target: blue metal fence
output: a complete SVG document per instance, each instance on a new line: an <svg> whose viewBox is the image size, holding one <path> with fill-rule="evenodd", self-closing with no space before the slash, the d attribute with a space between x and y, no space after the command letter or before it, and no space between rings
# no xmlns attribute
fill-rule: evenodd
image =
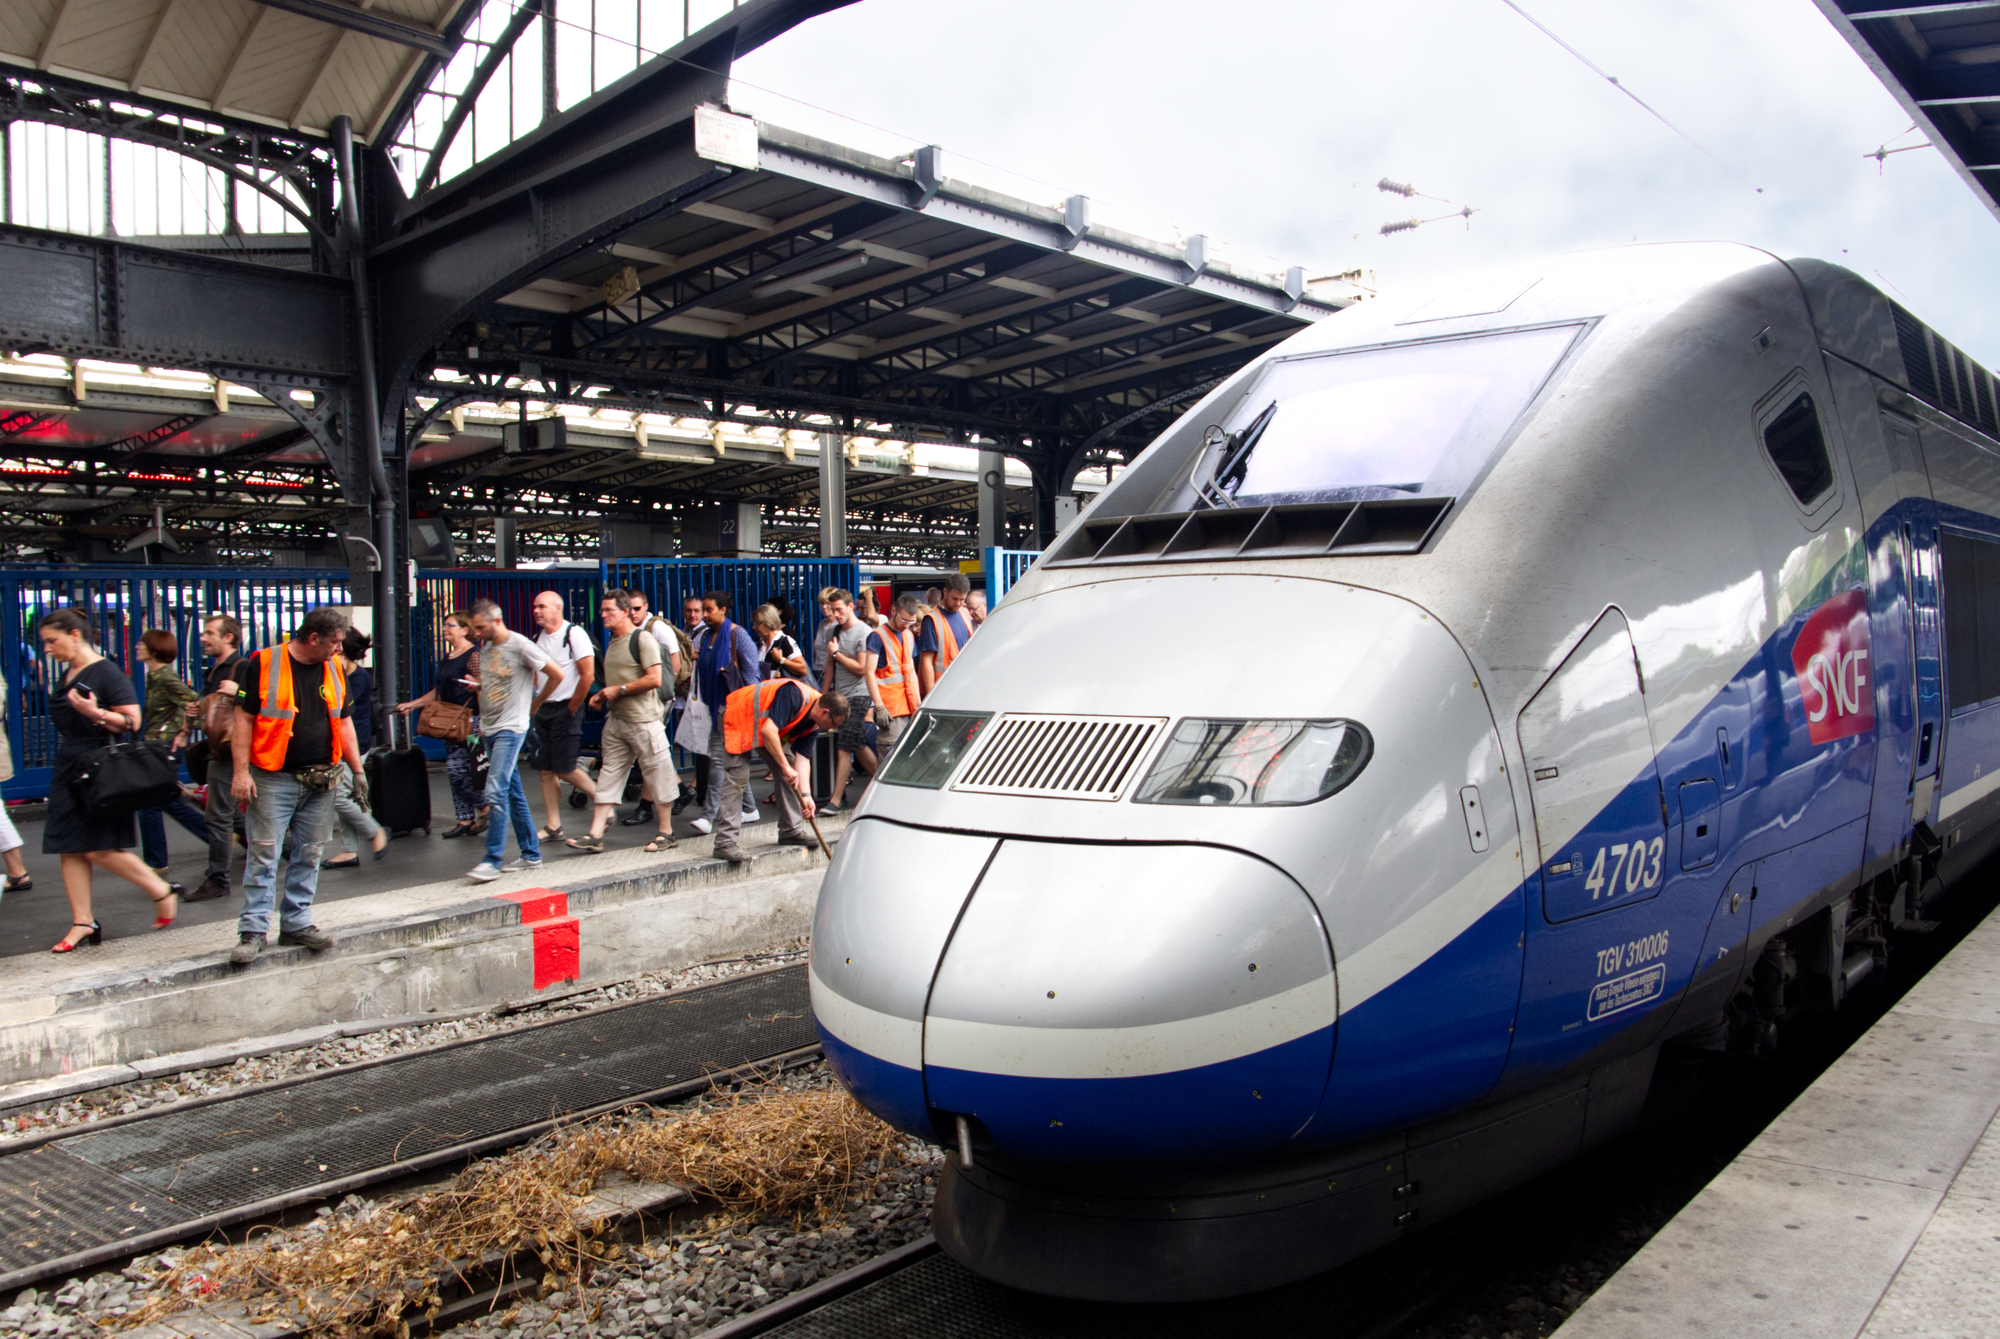
<svg viewBox="0 0 2000 1339"><path fill-rule="evenodd" d="M198 687L207 667L197 644L201 621L212 613L232 613L244 626L244 651L254 651L288 636L307 609L351 601L348 573L342 570L247 569L220 576L209 571L152 567L0 567L0 616L11 610L12 625L0 639L0 670L7 684L6 723L16 774L0 791L8 800L46 796L57 742L48 713L47 687L60 679L62 669L41 655L36 624L52 608L70 606L90 612L100 651L137 680L133 649L144 630L171 630L181 643L180 673ZM718 589L730 591L743 620L758 605L782 595L796 617L795 635L810 637L818 622L817 591L828 585L856 588L860 573L853 559L638 559L587 568L525 571L427 569L419 572L409 630L410 697L430 690L444 647L443 618L479 599L494 599L511 629L535 635L531 604L539 592L553 589L563 598L566 615L602 643L598 604L601 591L613 585L643 590L655 610L678 622L682 598ZM584 717L585 740L594 740L601 727L601 712ZM438 740L419 741L434 758L443 756Z"/></svg>
<svg viewBox="0 0 2000 1339"><path fill-rule="evenodd" d="M605 579L610 585L644 592L653 610L678 622L683 599L717 590L729 591L734 601L734 617L745 624L756 607L781 596L795 617L794 635L810 637L819 622L818 591L831 585L854 591L861 578L857 562L850 558L827 559L629 559L605 564Z"/></svg>
<svg viewBox="0 0 2000 1339"><path fill-rule="evenodd" d="M1040 555L1040 551L1016 550L988 547L982 551L986 598L989 611L1000 603L1014 583L1025 574L1030 566Z"/></svg>
<svg viewBox="0 0 2000 1339"><path fill-rule="evenodd" d="M42 616L58 607L74 607L90 615L99 650L139 683L134 651L141 633L156 628L172 631L180 642L183 677L198 680L202 660L197 641L202 620L213 613L233 614L244 626L244 649L254 650L287 636L308 609L349 602L348 572L341 570L259 570L222 576L154 567L0 568L0 607L13 621L0 645L0 669L8 686L6 725L16 773L3 789L7 798L31 798L46 795L58 742L48 712L48 688L60 680L64 668L42 655L37 628Z"/></svg>

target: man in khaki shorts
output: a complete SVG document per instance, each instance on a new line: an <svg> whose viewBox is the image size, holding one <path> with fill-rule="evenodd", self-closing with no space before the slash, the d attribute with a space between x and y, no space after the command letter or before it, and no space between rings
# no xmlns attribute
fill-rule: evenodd
<svg viewBox="0 0 2000 1339"><path fill-rule="evenodd" d="M567 847L593 853L604 849L604 834L621 796L629 769L637 762L647 789L655 796L672 794L675 778L663 724L664 706L657 691L662 681L661 645L654 635L636 630L629 611L630 594L622 589L606 591L599 606L604 627L604 687L590 698L590 705L606 709L593 817L589 835L566 840ZM670 805L655 805L660 832L643 849L652 854L673 847Z"/></svg>

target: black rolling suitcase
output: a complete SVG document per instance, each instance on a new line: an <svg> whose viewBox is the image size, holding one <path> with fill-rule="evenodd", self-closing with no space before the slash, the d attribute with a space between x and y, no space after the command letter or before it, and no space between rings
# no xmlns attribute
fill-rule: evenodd
<svg viewBox="0 0 2000 1339"><path fill-rule="evenodd" d="M412 728L408 717L392 716L389 736L392 747L371 749L364 759L364 770L368 785L371 812L377 821L395 837L420 829L428 836L431 828L431 800L427 757L408 734L405 747L394 747L397 719L401 720L406 732Z"/></svg>

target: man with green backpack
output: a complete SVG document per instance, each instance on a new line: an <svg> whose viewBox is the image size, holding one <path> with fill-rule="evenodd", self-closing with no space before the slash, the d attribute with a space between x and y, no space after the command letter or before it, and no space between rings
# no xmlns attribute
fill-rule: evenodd
<svg viewBox="0 0 2000 1339"><path fill-rule="evenodd" d="M686 697L695 661L694 646L686 633L670 621L649 611L649 599L641 589L626 591L627 606L634 628L655 637L671 673L663 673L659 695L669 715L676 702ZM648 781L642 788L639 804L633 812L619 817L620 826L636 826L655 821L654 794ZM682 784L683 799L692 799L692 789ZM676 802L675 812L683 806Z"/></svg>
<svg viewBox="0 0 2000 1339"><path fill-rule="evenodd" d="M606 590L599 605L605 631L603 687L589 698L589 705L606 711L600 747L600 765L591 827L587 836L565 839L570 848L587 853L604 850L604 833L631 766L638 765L646 789L660 795L675 775L664 727L665 705L658 693L668 670L659 640L634 626L626 590ZM658 813L659 831L644 849L657 854L674 846L670 814Z"/></svg>

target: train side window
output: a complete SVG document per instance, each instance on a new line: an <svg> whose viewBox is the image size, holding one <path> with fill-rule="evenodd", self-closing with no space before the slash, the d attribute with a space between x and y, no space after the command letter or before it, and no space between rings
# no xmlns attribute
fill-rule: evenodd
<svg viewBox="0 0 2000 1339"><path fill-rule="evenodd" d="M1942 563L1946 678L1951 710L1956 713L2000 698L2000 543L1948 530L1941 533L1939 548Z"/></svg>
<svg viewBox="0 0 2000 1339"><path fill-rule="evenodd" d="M1826 494L1834 482L1833 469L1817 413L1810 395L1801 392L1764 427L1763 438L1766 451L1783 479L1801 505L1811 507Z"/></svg>

